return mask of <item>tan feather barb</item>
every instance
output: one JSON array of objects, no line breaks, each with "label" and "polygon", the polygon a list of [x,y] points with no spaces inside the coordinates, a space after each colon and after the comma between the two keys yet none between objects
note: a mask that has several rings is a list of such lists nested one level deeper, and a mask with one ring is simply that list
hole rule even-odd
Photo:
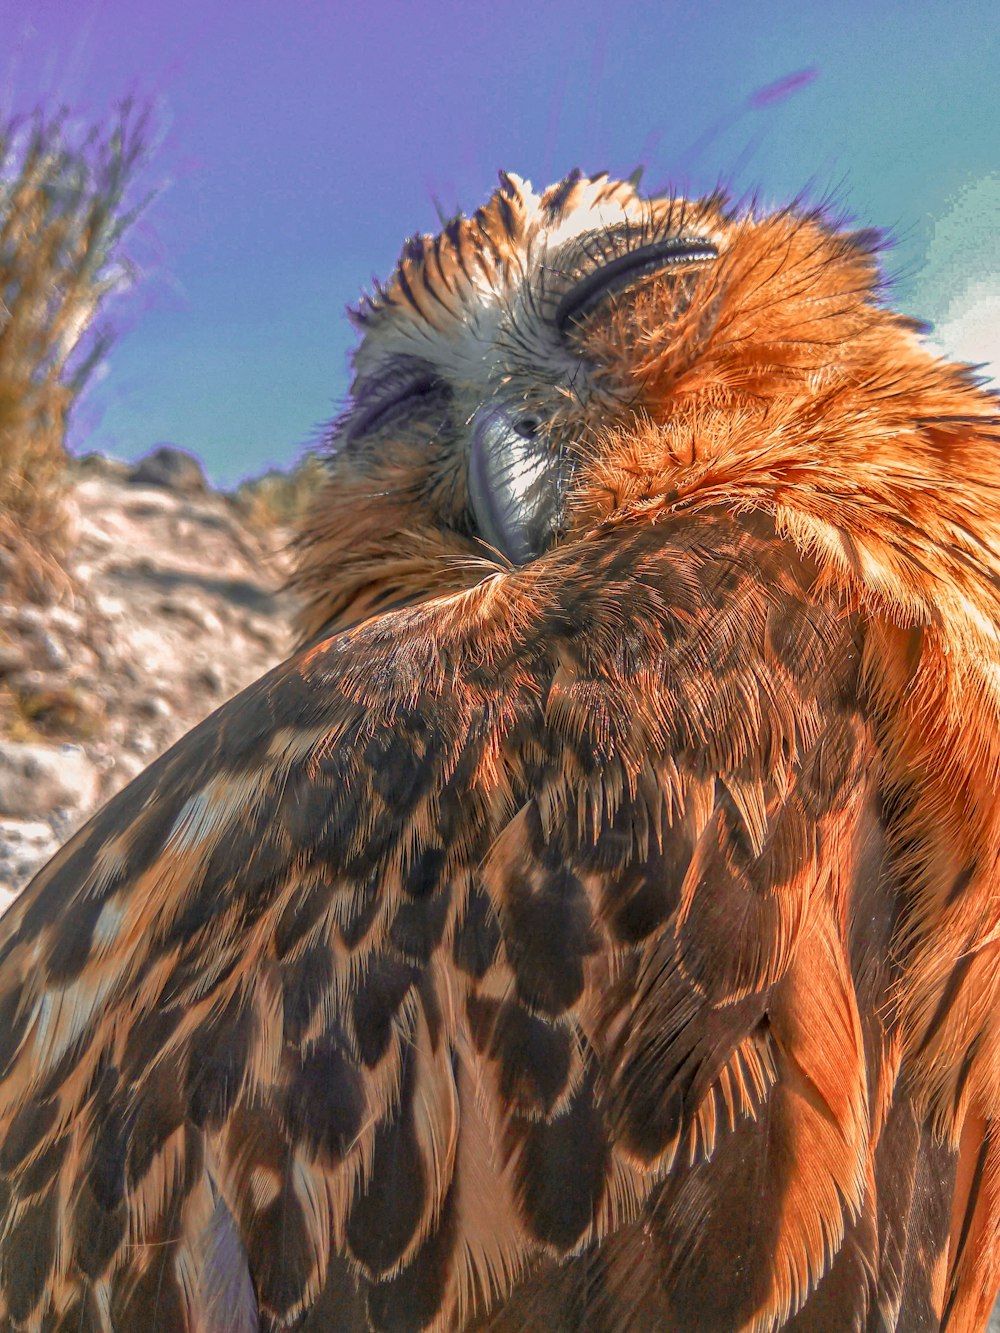
[{"label": "tan feather barb", "polygon": [[[332,428],[330,478],[303,530],[296,583],[304,605],[300,651],[195,729],[78,832],[0,921],[0,1328],[16,1333],[248,1333],[433,1330],[744,1333],[983,1329],[1000,1280],[1000,573],[998,405],[967,368],[942,362],[881,299],[874,240],[808,212],[731,213],[723,200],[640,199],[630,184],[572,175],[540,195],[511,175],[479,213],[407,243],[396,274],[354,313],[361,332],[350,411]],[[536,442],[559,503],[556,535],[534,560],[514,566],[482,542],[468,464],[483,419]]]}]

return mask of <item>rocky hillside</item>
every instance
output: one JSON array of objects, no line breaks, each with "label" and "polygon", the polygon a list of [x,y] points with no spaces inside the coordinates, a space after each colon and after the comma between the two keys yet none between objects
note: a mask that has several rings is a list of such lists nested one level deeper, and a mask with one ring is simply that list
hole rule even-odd
[{"label": "rocky hillside", "polygon": [[107,799],[194,724],[282,658],[289,649],[290,600],[280,591],[288,570],[287,533],[249,522],[244,504],[210,489],[196,461],[179,451],[164,448],[132,467],[93,455],[75,464],[69,504],[75,531],[65,594],[58,604],[42,607],[0,601],[0,911],[67,837]]}]

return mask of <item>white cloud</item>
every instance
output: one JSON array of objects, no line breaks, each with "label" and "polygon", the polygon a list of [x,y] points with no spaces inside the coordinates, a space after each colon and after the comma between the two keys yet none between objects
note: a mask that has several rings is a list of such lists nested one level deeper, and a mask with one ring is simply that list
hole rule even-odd
[{"label": "white cloud", "polygon": [[985,362],[984,371],[1000,387],[1000,272],[989,278],[978,280],[969,285],[961,296],[950,303],[946,318],[935,325],[934,340],[953,358],[977,364]]},{"label": "white cloud", "polygon": [[933,339],[952,357],[984,366],[984,371],[1000,385],[1000,173],[993,173],[974,179],[956,193],[946,210],[936,219],[925,263],[916,281],[916,307],[935,324]]}]

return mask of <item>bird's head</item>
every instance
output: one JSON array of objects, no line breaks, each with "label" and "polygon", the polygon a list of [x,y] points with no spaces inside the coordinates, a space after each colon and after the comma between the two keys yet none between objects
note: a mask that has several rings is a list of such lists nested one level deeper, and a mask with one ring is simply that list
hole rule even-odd
[{"label": "bird's head", "polygon": [[[919,327],[882,304],[876,233],[839,230],[820,212],[732,210],[720,195],[694,202],[674,196],[642,198],[633,183],[573,174],[541,193],[511,174],[473,217],[456,217],[437,235],[408,240],[393,276],[350,313],[360,332],[349,405],[330,430],[330,480],[314,503],[301,540],[297,587],[305,605],[300,625],[305,638],[396,605],[462,590],[499,568],[519,567],[612,524],[652,521],[669,511],[714,504],[766,509],[805,549],[854,562],[887,513],[904,506],[894,486],[935,491],[963,438],[949,419],[974,413],[995,419],[996,403],[977,389],[967,368],[950,366],[922,345]],[[979,457],[960,466],[982,473]]]}]

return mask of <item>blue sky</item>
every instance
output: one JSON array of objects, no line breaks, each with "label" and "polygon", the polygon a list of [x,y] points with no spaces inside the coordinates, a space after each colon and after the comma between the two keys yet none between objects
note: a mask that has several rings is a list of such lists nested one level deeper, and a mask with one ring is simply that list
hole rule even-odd
[{"label": "blue sky", "polygon": [[153,99],[160,143],[147,180],[163,187],[129,243],[144,280],[117,308],[124,330],[76,417],[72,445],[134,458],[164,440],[194,450],[220,484],[294,461],[343,398],[352,335],[342,312],[374,274],[387,275],[406,234],[436,227],[435,197],[446,210],[476,208],[505,167],[544,184],[573,166],[627,172],[642,161],[647,183],[705,190],[721,182],[769,202],[829,198],[863,224],[887,228],[897,241],[887,260],[900,306],[936,322],[943,341],[969,359],[1000,362],[1000,13],[995,0],[840,3],[629,0],[438,0],[424,4],[382,0],[0,0],[0,110],[67,104],[82,116],[101,117],[128,91]]}]

